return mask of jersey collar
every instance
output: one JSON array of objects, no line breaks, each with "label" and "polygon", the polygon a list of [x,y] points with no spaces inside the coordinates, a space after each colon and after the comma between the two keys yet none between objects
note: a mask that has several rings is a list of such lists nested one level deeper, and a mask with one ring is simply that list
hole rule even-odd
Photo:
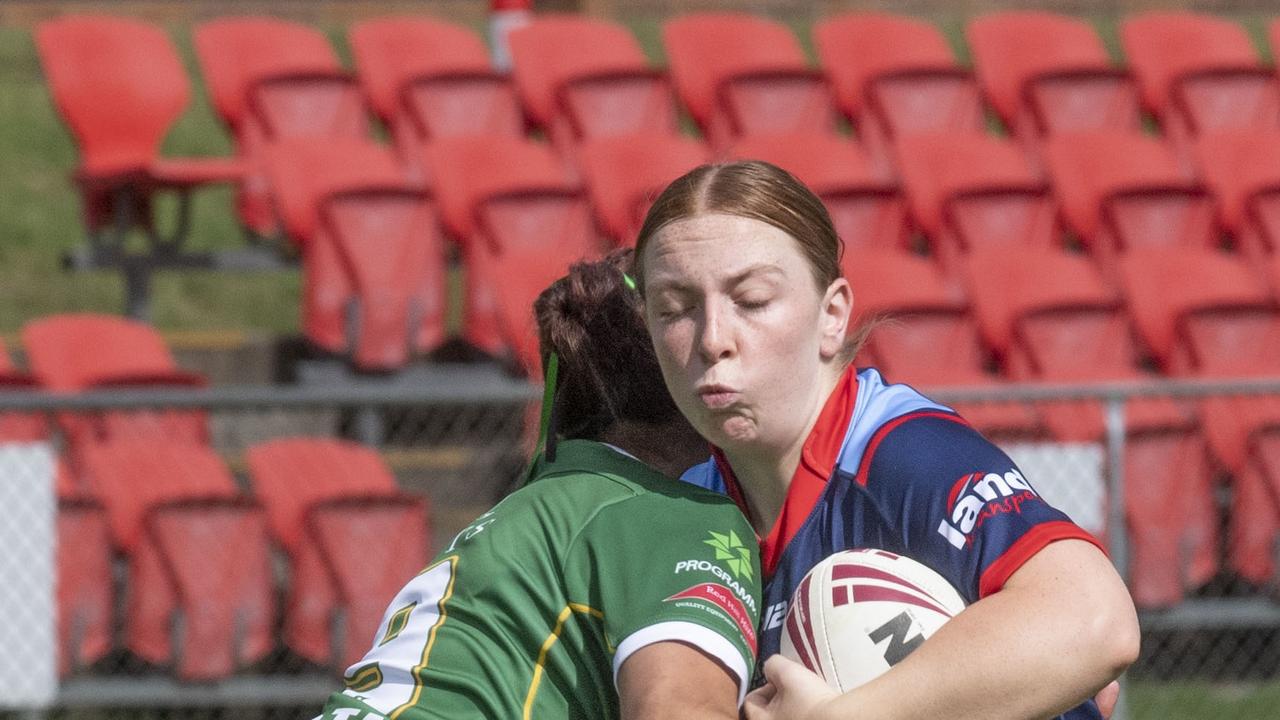
[{"label": "jersey collar", "polygon": [[[782,507],[767,536],[760,538],[762,568],[766,579],[772,576],[785,548],[811,514],[832,476],[852,418],[858,391],[857,371],[850,365],[841,377],[825,404],[801,451],[801,459],[791,481]],[[745,514],[749,514],[743,491],[720,448],[713,448],[713,456],[729,495]]]}]

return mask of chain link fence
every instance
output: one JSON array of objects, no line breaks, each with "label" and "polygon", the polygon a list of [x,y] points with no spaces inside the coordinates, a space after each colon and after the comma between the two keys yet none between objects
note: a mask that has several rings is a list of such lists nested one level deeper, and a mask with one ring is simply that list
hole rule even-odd
[{"label": "chain link fence", "polygon": [[[0,717],[131,718],[217,717],[312,718],[352,657],[359,655],[391,595],[418,562],[511,488],[526,459],[539,389],[484,367],[458,366],[395,379],[331,378],[291,387],[120,390],[72,396],[0,392],[0,501],[8,510],[0,534]],[[1271,458],[1270,405],[1280,406],[1280,381],[1244,383],[1171,382],[1105,386],[1034,386],[936,391],[1009,451],[1039,492],[1105,540],[1141,605],[1142,657],[1128,673],[1119,718],[1271,718],[1280,702],[1280,603],[1275,570],[1280,450]],[[374,466],[323,449],[373,447]]]},{"label": "chain link fence", "polygon": [[1280,382],[1259,380],[1243,382],[1183,381],[1081,386],[1026,385],[1005,390],[941,391],[932,394],[953,404],[1008,451],[1040,493],[1106,542],[1112,559],[1127,580],[1138,607],[1143,636],[1141,656],[1122,681],[1124,689],[1117,719],[1273,718],[1280,706],[1280,595],[1274,563],[1279,556],[1277,510],[1280,506],[1280,455],[1272,456],[1271,444],[1280,440]]}]

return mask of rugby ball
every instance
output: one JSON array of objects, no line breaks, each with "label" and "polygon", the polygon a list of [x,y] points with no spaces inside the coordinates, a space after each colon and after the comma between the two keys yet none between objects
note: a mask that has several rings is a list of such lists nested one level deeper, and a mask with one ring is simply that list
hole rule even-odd
[{"label": "rugby ball", "polygon": [[843,693],[871,680],[902,660],[966,605],[957,591],[939,574],[915,560],[879,549],[860,549],[835,553],[815,566],[801,581],[790,603],[782,631],[781,653],[822,676],[831,687]]}]

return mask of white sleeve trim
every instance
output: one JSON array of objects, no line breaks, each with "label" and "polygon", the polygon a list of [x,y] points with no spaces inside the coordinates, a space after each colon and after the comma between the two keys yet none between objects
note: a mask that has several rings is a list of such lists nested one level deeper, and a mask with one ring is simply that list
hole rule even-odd
[{"label": "white sleeve trim", "polygon": [[665,621],[644,627],[627,636],[618,646],[613,659],[613,671],[615,691],[617,687],[618,671],[629,656],[645,646],[664,641],[679,641],[693,646],[715,658],[732,671],[739,679],[738,707],[741,707],[750,681],[750,677],[746,662],[733,642],[722,635],[701,625],[686,621]]}]

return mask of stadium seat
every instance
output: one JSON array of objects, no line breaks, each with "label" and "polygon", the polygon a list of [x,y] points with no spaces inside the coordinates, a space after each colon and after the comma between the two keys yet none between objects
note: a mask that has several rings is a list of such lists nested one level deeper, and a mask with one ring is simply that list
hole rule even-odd
[{"label": "stadium seat", "polygon": [[1133,133],[1100,131],[1088,133],[1072,133],[1048,138],[1044,144],[1044,156],[1065,221],[1108,272],[1113,269],[1115,255],[1137,247],[1214,247],[1220,242],[1212,199],[1201,185],[1183,172],[1177,158],[1170,148],[1158,140]]},{"label": "stadium seat", "polygon": [[531,306],[537,295],[577,260],[599,255],[602,249],[586,194],[568,178],[562,162],[547,147],[512,137],[460,137],[437,140],[424,148],[424,163],[431,172],[444,226],[460,245],[467,275],[464,326],[466,339],[478,348],[496,355],[509,355],[533,375],[541,373]]},{"label": "stadium seat", "polygon": [[653,200],[668,183],[711,159],[711,153],[701,142],[681,136],[658,133],[647,133],[638,135],[599,138],[582,142],[576,155],[601,230],[619,247],[634,245],[642,222]]},{"label": "stadium seat", "polygon": [[[365,652],[379,624],[388,598],[393,597],[405,581],[425,566],[430,558],[430,537],[424,499],[403,493],[379,455],[371,449],[350,442],[318,438],[289,438],[256,445],[247,452],[251,482],[266,511],[273,536],[288,553],[293,570],[287,594],[284,639],[289,648],[313,662],[341,669],[357,661]],[[395,537],[395,552],[369,553],[369,549],[385,542],[388,537]],[[334,628],[341,628],[341,636],[334,637]]]},{"label": "stadium seat", "polygon": [[[189,224],[189,192],[200,185],[241,181],[246,171],[241,162],[228,158],[161,158],[160,145],[190,101],[190,85],[174,45],[162,30],[140,21],[101,15],[69,15],[41,23],[35,34],[36,46],[56,109],[72,133],[80,158],[73,176],[82,197],[84,222],[94,245],[113,252],[122,251],[126,233],[140,226],[148,235],[152,250],[182,244]],[[177,190],[183,198],[175,234],[163,238],[152,221],[152,198],[160,190]]]},{"label": "stadium seat", "polygon": [[214,110],[232,134],[237,156],[244,159],[249,173],[238,199],[242,222],[259,235],[273,235],[278,229],[263,165],[262,151],[268,142],[289,137],[327,138],[336,137],[365,137],[369,130],[363,98],[353,77],[343,69],[327,38],[317,30],[298,23],[266,17],[222,17],[196,25],[193,33],[194,47]]},{"label": "stadium seat", "polygon": [[1141,131],[1140,105],[1137,88],[1126,72],[1114,66],[1094,28],[1084,20],[1051,12],[1007,11],[988,14],[970,21],[965,31],[973,54],[976,75],[996,111],[1013,134],[1030,142],[1052,133],[1106,129],[1132,131]]},{"label": "stadium seat", "polygon": [[1217,200],[1218,216],[1222,224],[1233,236],[1235,247],[1256,263],[1264,264],[1280,250],[1280,131],[1261,131],[1249,129],[1206,132],[1196,138],[1194,146],[1196,160],[1200,175]]},{"label": "stadium seat", "polygon": [[836,114],[834,100],[821,73],[810,66],[796,38],[784,24],[744,13],[696,13],[670,19],[663,24],[663,38],[673,79],[677,92],[713,149],[723,149],[735,138],[747,134],[782,132],[834,132]]},{"label": "stadium seat", "polygon": [[1139,82],[1144,104],[1159,120],[1167,133],[1183,148],[1191,136],[1213,129],[1248,127],[1274,129],[1280,126],[1280,94],[1273,73],[1261,64],[1258,54],[1243,27],[1224,18],[1188,12],[1152,12],[1129,17],[1120,26],[1120,36],[1131,70]]},{"label": "stadium seat", "polygon": [[741,138],[730,147],[728,153],[731,158],[762,160],[773,163],[793,174],[821,198],[831,215],[839,236],[844,242],[843,263],[857,262],[857,254],[865,249],[905,249],[908,237],[905,202],[896,186],[884,173],[878,172],[860,148],[848,140],[831,133],[749,135]]},{"label": "stadium seat", "polygon": [[357,22],[347,34],[361,86],[373,110],[390,132],[402,160],[416,162],[419,158],[419,146],[433,138],[469,134],[522,136],[524,132],[524,119],[511,81],[493,69],[484,43],[472,30],[435,19],[418,16],[396,16]]},{"label": "stadium seat", "polygon": [[[204,377],[179,369],[163,339],[156,330],[147,324],[115,316],[92,314],[65,314],[44,317],[27,323],[22,330],[22,339],[32,373],[42,387],[57,392],[71,392],[120,387],[199,387],[205,384]],[[208,441],[207,417],[203,411],[183,409],[139,409],[60,413],[57,418],[75,458],[86,443],[119,439],[124,440],[148,438],[203,443]]]},{"label": "stadium seat", "polygon": [[[967,284],[984,337],[1003,359],[1008,374],[1015,379],[1073,383],[1143,380],[1147,375],[1139,370],[1139,351],[1119,298],[1088,259],[1054,250],[1021,248],[971,253],[966,259]],[[1134,399],[1126,403],[1125,508],[1132,543],[1128,578],[1135,601],[1142,607],[1166,607],[1179,603],[1185,591],[1203,585],[1217,571],[1216,517],[1207,452],[1192,408],[1167,398]],[[1107,437],[1101,402],[1089,401],[1052,401],[1039,406],[1054,438],[1062,442],[1099,442]],[[1179,484],[1176,492],[1169,487],[1175,477]]]},{"label": "stadium seat", "polygon": [[[37,413],[21,412],[0,412],[0,443],[13,442],[34,442],[48,440],[48,424],[43,415]],[[34,378],[15,367],[2,340],[0,340],[0,391],[21,391],[34,389],[37,385]]]},{"label": "stadium seat", "polygon": [[58,503],[56,561],[57,568],[58,636],[58,665],[60,678],[92,665],[105,656],[112,646],[114,603],[114,584],[110,537],[106,514],[100,502],[75,484],[66,461],[57,465],[56,492]]},{"label": "stadium seat", "polygon": [[[886,319],[870,335],[858,359],[883,371],[889,380],[925,387],[962,386],[995,386],[1000,380],[986,370],[990,359],[981,344],[976,326],[968,313],[967,301],[959,284],[943,275],[933,262],[902,251],[869,248],[857,254],[844,270],[854,290],[855,308],[862,320]],[[1036,411],[1027,403],[1000,402],[992,403],[958,403],[953,406],[975,428],[996,439],[1025,439],[1042,436],[1045,429]]]},{"label": "stadium seat", "polygon": [[349,357],[361,370],[384,371],[401,367],[413,356],[428,352],[443,342],[446,286],[444,246],[434,204],[424,189],[408,182],[394,155],[382,146],[355,138],[336,138],[319,145],[305,138],[275,143],[266,149],[266,164],[288,235],[303,251],[303,325],[306,338],[323,351]]},{"label": "stadium seat", "polygon": [[266,515],[240,493],[228,468],[208,446],[178,442],[162,443],[133,439],[91,445],[83,450],[81,469],[89,489],[105,505],[113,544],[127,556],[129,568],[125,602],[124,647],[151,664],[173,666],[177,677],[187,680],[210,680],[224,677],[263,658],[274,647],[273,632],[276,614]]},{"label": "stadium seat", "polygon": [[888,13],[856,12],[832,16],[813,25],[815,48],[841,111],[855,123],[860,140],[881,168],[892,165],[891,140],[899,135],[920,132],[981,132],[986,128],[981,99],[972,74],[957,63],[952,49],[940,31],[928,22]]},{"label": "stadium seat", "polygon": [[949,272],[959,273],[959,256],[978,247],[1013,246],[1052,247],[1060,243],[1053,202],[1046,183],[1035,174],[1021,148],[1010,141],[973,133],[936,133],[901,136],[895,143],[897,162],[914,223],[925,233],[934,252]]},{"label": "stadium seat", "polygon": [[641,133],[678,134],[675,100],[664,73],[650,65],[636,39],[624,26],[610,21],[575,15],[539,16],[528,24],[511,32],[509,39],[515,84],[533,122],[545,130],[553,145],[568,155],[572,147],[585,139]]},{"label": "stadium seat", "polygon": [[[1131,314],[1154,354],[1172,375],[1227,379],[1280,376],[1280,316],[1270,291],[1254,272],[1238,258],[1203,250],[1130,252],[1121,263]],[[1229,550],[1232,563],[1246,579],[1263,582],[1274,572],[1274,545],[1280,520],[1275,501],[1280,489],[1280,458],[1272,454],[1275,433],[1280,426],[1280,401],[1272,396],[1207,397],[1201,404],[1203,431],[1215,455],[1234,476]]]}]

